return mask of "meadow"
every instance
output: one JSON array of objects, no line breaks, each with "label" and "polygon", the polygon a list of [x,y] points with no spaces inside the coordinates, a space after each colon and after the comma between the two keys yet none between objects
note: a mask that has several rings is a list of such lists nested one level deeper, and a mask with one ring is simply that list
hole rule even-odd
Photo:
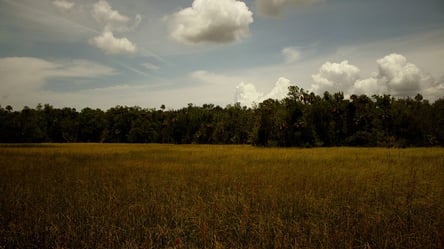
[{"label": "meadow", "polygon": [[0,145],[0,248],[262,248],[444,248],[444,148],[418,148],[398,149],[376,148],[319,148],[307,149],[261,148],[248,146],[128,144],[23,144],[19,145]]}]

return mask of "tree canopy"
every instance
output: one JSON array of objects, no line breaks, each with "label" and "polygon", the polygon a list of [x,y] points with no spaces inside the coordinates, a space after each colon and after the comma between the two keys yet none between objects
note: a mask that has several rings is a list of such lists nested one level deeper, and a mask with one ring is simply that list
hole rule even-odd
[{"label": "tree canopy", "polygon": [[145,109],[138,107],[116,106],[105,111],[98,109],[85,108],[79,111],[73,108],[55,108],[49,104],[39,105],[34,108],[25,107],[19,111],[14,111],[11,106],[0,107],[0,143],[67,142],[143,143],[163,143],[238,144],[250,144],[260,146],[304,147],[323,146],[440,146],[444,146],[444,98],[439,99],[431,103],[419,94],[413,98],[395,98],[389,95],[353,95],[346,99],[341,91],[333,94],[326,92],[321,96],[310,93],[295,86],[291,86],[287,97],[280,101],[271,99],[266,100],[253,107],[244,107],[239,104],[229,105],[224,108],[210,104],[199,106],[191,104],[181,109],[167,110],[164,105],[157,109]]}]

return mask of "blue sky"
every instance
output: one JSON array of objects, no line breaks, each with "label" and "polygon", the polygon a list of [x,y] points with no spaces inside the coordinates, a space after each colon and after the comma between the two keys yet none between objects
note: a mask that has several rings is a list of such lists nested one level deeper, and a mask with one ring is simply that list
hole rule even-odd
[{"label": "blue sky", "polygon": [[423,94],[427,98],[433,100],[444,96],[444,2],[440,0],[250,0],[243,1],[229,0],[119,0],[0,0],[0,106],[12,105],[16,110],[26,106],[34,107],[39,103],[48,103],[58,107],[90,107],[106,109],[117,105],[140,106],[146,108],[159,108],[163,103],[169,108],[179,108],[191,103],[198,104],[211,103],[223,106],[237,102],[247,105],[269,98],[283,98],[289,85],[295,85],[317,93],[342,91],[347,96],[353,94],[388,94],[401,97]]}]

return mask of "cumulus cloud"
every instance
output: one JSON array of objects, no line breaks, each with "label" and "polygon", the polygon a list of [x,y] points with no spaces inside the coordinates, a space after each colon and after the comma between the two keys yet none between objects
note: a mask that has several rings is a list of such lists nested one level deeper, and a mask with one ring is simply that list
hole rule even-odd
[{"label": "cumulus cloud", "polygon": [[321,0],[256,0],[256,7],[261,14],[268,16],[279,16],[287,7],[292,6],[298,6],[311,4],[323,1]]},{"label": "cumulus cloud", "polygon": [[360,70],[356,66],[352,65],[346,60],[339,63],[335,63],[327,62],[323,64],[319,70],[318,74],[312,75],[315,84],[313,84],[311,90],[317,92],[326,91],[333,92],[344,91],[344,92],[348,91],[359,78],[359,74]]},{"label": "cumulus cloud", "polygon": [[194,0],[191,7],[186,8],[179,11],[174,14],[169,18],[172,25],[172,29],[171,36],[178,41],[187,44],[210,43],[226,43],[240,40],[249,36],[249,26],[253,21],[252,13],[244,2],[235,0]]},{"label": "cumulus cloud", "polygon": [[90,40],[90,44],[91,44],[101,49],[106,53],[111,54],[125,54],[132,53],[136,52],[136,46],[130,41],[126,38],[124,37],[120,38],[116,38],[112,32],[110,31],[104,31],[101,35],[97,36]]},{"label": "cumulus cloud", "polygon": [[342,91],[347,94],[364,94],[368,95],[379,94],[388,94],[400,97],[413,96],[419,93],[432,100],[443,96],[444,92],[444,82],[440,80],[436,80],[431,76],[423,71],[414,64],[409,62],[406,57],[400,54],[392,53],[376,61],[377,67],[377,71],[367,78],[360,78],[359,73],[359,68],[344,61],[340,63],[334,63],[328,62],[322,65],[318,74],[311,76],[315,82],[310,90],[320,94],[325,91],[334,92]]},{"label": "cumulus cloud", "polygon": [[235,98],[235,102],[239,103],[243,106],[250,106],[255,103],[258,103],[260,99],[263,95],[263,93],[258,92],[256,88],[253,84],[241,82],[236,88]]},{"label": "cumulus cloud", "polygon": [[269,93],[264,96],[263,96],[262,100],[270,99],[276,99],[280,100],[286,97],[288,93],[289,89],[287,88],[292,85],[290,80],[287,79],[283,77],[280,77],[273,88]]},{"label": "cumulus cloud", "polygon": [[63,11],[65,11],[69,10],[73,8],[74,4],[73,2],[70,2],[66,0],[56,0],[51,3],[59,9]]},{"label": "cumulus cloud", "polygon": [[141,23],[142,19],[142,15],[138,14],[134,17],[134,21],[130,23],[131,18],[120,13],[116,10],[114,10],[110,4],[105,0],[100,0],[93,5],[92,15],[96,20],[99,23],[103,24],[105,30],[114,31],[125,31],[134,30]]},{"label": "cumulus cloud", "polygon": [[352,91],[354,93],[363,94],[367,93],[372,94],[390,94],[396,96],[412,96],[421,93],[433,98],[430,94],[432,89],[437,91],[434,93],[439,93],[439,83],[434,80],[431,76],[423,72],[415,65],[409,62],[405,56],[394,53],[386,56],[376,61],[378,67],[378,71],[374,73],[371,77],[364,79],[357,80],[354,85]]},{"label": "cumulus cloud", "polygon": [[350,89],[350,93],[355,94],[361,95],[362,94],[380,94],[389,93],[388,87],[384,85],[375,77],[377,76],[372,76],[372,77],[364,79],[360,79],[355,82],[351,90]]},{"label": "cumulus cloud", "polygon": [[135,53],[137,49],[135,44],[125,37],[118,38],[113,35],[115,31],[121,32],[128,31],[137,27],[140,23],[142,19],[141,15],[136,15],[133,25],[129,24],[130,18],[127,16],[121,14],[116,10],[113,9],[109,3],[105,0],[100,0],[93,5],[92,16],[100,23],[104,25],[103,32],[99,35],[89,40],[89,43],[101,49],[108,54],[128,54]]},{"label": "cumulus cloud", "polygon": [[250,106],[260,103],[265,100],[270,99],[275,99],[280,100],[286,97],[288,93],[288,87],[292,85],[290,81],[284,77],[280,77],[270,92],[266,94],[259,92],[254,85],[250,83],[246,83],[242,82],[236,87],[235,100],[237,102],[244,106]]},{"label": "cumulus cloud", "polygon": [[420,84],[424,84],[424,75],[419,68],[415,65],[411,63],[407,62],[407,58],[402,55],[398,54],[390,54],[381,59],[377,60],[378,68],[378,72],[377,79],[383,84],[387,86],[390,91],[397,95],[409,95],[417,93],[420,89]]},{"label": "cumulus cloud", "polygon": [[117,11],[112,9],[112,8],[109,3],[105,0],[99,0],[98,2],[93,5],[93,17],[99,22],[103,23],[107,25],[125,25],[130,19],[130,18],[126,16],[121,14]]},{"label": "cumulus cloud", "polygon": [[285,59],[286,63],[293,63],[299,60],[300,58],[300,53],[299,49],[298,49],[294,47],[287,47],[283,49],[282,50],[281,52]]}]

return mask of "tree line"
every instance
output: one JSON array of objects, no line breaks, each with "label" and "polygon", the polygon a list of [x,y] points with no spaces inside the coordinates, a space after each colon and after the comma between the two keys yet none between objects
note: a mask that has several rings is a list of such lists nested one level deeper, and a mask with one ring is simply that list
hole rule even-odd
[{"label": "tree line", "polygon": [[413,98],[395,98],[389,95],[352,95],[347,100],[341,92],[332,94],[326,91],[321,97],[292,85],[287,97],[282,100],[269,99],[257,104],[253,107],[243,107],[239,103],[223,107],[207,104],[196,106],[192,104],[180,109],[168,110],[162,105],[160,109],[144,109],[140,107],[117,106],[104,111],[100,109],[85,108],[79,111],[73,108],[55,108],[48,104],[38,105],[34,108],[25,107],[20,111],[14,111],[11,106],[0,107],[0,143],[80,142],[129,143],[224,144],[250,144],[260,146],[302,147],[325,146],[386,146],[390,147],[423,146],[444,146],[444,98],[439,99],[431,103],[419,94]]}]

